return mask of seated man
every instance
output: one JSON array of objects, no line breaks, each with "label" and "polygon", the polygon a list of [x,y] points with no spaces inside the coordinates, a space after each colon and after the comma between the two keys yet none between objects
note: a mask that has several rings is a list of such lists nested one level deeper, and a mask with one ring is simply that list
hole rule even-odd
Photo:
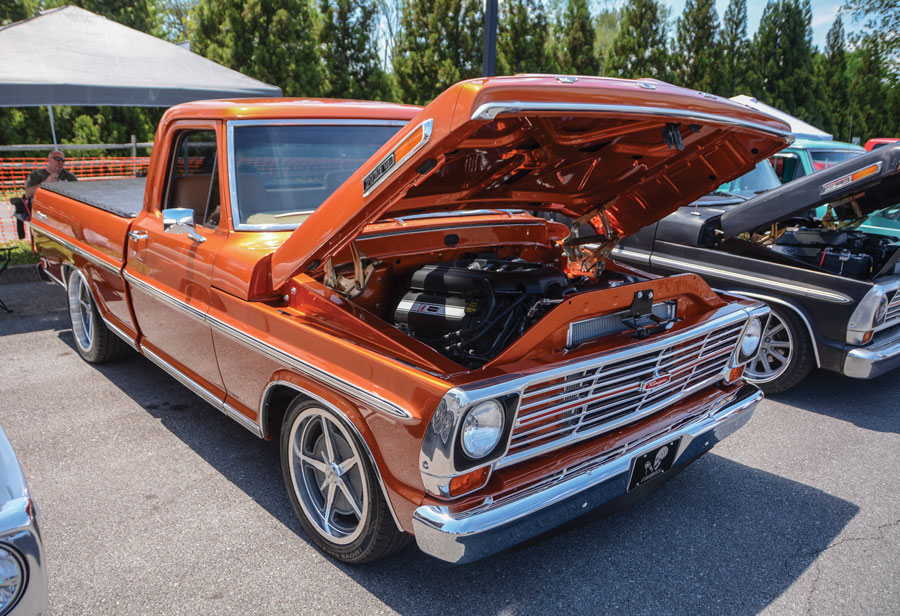
[{"label": "seated man", "polygon": [[70,172],[64,169],[65,161],[65,155],[56,149],[49,154],[46,167],[43,169],[34,169],[29,175],[26,180],[25,196],[29,204],[33,197],[38,186],[44,182],[69,181],[77,181],[77,177]]}]

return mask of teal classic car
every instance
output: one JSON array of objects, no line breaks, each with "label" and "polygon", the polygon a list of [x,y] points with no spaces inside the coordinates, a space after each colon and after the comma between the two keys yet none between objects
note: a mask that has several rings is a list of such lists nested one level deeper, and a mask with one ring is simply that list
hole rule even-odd
[{"label": "teal classic car", "polygon": [[788,147],[773,156],[769,160],[782,183],[790,181],[821,170],[859,155],[866,151],[863,147],[849,143],[825,140],[797,139]]}]

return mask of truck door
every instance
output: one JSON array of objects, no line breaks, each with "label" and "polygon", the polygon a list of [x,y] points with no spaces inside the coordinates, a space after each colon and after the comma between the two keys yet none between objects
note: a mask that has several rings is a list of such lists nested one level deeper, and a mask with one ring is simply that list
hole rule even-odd
[{"label": "truck door", "polygon": [[[224,148],[219,146],[222,135],[215,122],[192,122],[176,123],[161,147],[165,147],[165,168],[161,164],[151,170],[157,174],[156,187],[149,187],[144,210],[133,224],[128,238],[125,275],[130,287],[134,314],[142,335],[141,346],[146,354],[174,376],[189,386],[191,381],[219,400],[224,399],[224,387],[215,357],[211,330],[205,319],[209,306],[211,278],[215,258],[227,236],[227,231],[219,228],[219,207],[221,202],[219,174],[223,167]],[[184,223],[184,209],[193,211],[193,226],[186,224],[168,225],[172,209],[180,208]]]}]

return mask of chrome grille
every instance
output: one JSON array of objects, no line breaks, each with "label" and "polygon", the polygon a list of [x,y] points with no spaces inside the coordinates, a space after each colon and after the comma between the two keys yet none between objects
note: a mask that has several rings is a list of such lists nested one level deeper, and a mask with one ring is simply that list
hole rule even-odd
[{"label": "chrome grille", "polygon": [[900,290],[893,292],[893,296],[889,301],[884,323],[888,324],[896,320],[900,319]]},{"label": "chrome grille", "polygon": [[650,350],[635,349],[635,353],[624,358],[610,359],[598,358],[597,363],[586,368],[546,380],[533,382],[525,388],[507,454],[501,465],[505,466],[521,459],[611,430],[648,415],[721,378],[738,343],[746,319],[739,319],[691,336],[682,336],[668,345],[658,345]]}]

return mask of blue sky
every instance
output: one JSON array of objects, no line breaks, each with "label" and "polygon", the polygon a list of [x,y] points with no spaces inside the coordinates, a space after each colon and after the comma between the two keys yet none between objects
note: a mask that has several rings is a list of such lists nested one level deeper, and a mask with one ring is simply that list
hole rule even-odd
[{"label": "blue sky", "polygon": [[[811,0],[813,16],[812,22],[813,30],[813,42],[820,48],[824,47],[827,33],[831,26],[842,3],[842,0]],[[764,9],[767,3],[765,0],[747,0],[748,14],[748,34],[752,37],[757,28]],[[684,9],[685,0],[662,0],[663,4],[671,8],[673,18],[680,16]],[[720,22],[723,17],[728,5],[728,0],[716,0],[716,6]],[[853,29],[849,18],[845,15],[844,20],[845,32]]]}]

